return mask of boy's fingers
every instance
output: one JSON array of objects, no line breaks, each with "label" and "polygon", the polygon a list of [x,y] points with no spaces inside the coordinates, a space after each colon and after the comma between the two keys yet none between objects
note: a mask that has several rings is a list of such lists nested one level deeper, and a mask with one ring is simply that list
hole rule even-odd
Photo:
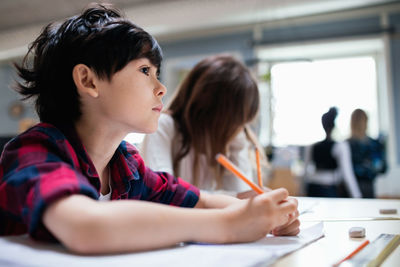
[{"label": "boy's fingers", "polygon": [[297,210],[293,213],[289,214],[289,221],[291,222],[298,218],[299,216],[299,211]]},{"label": "boy's fingers", "polygon": [[292,227],[290,228],[284,229],[279,232],[279,233],[277,234],[283,236],[281,235],[290,236],[297,235],[300,231],[299,227]]},{"label": "boy's fingers", "polygon": [[300,225],[300,221],[297,219],[296,219],[292,221],[280,226],[276,227],[275,230],[281,231],[285,229],[296,228],[298,228]]},{"label": "boy's fingers", "polygon": [[297,229],[293,229],[292,231],[285,231],[273,232],[273,235],[280,236],[294,236],[298,234],[299,234],[300,230],[299,228],[295,228]]},{"label": "boy's fingers", "polygon": [[287,190],[283,188],[279,188],[279,189],[272,190],[268,192],[264,193],[264,194],[269,196],[270,197],[271,197],[274,202],[279,202],[286,199],[288,196],[288,192]]},{"label": "boy's fingers", "polygon": [[297,207],[298,205],[298,200],[294,197],[290,197],[289,195],[288,200],[290,201],[294,201],[292,202],[296,203]]},{"label": "boy's fingers", "polygon": [[292,235],[293,233],[297,234],[299,230],[300,222],[298,219],[295,220],[289,224],[286,224],[275,228],[272,232],[275,235]]},{"label": "boy's fingers", "polygon": [[290,214],[295,215],[296,215],[297,207],[296,203],[295,203],[291,201],[284,201],[279,204],[279,208],[280,208],[282,212],[290,217]]}]

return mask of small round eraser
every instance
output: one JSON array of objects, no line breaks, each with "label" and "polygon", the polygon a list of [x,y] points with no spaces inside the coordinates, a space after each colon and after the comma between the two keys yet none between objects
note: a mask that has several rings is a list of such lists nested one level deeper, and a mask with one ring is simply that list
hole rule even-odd
[{"label": "small round eraser", "polygon": [[365,237],[365,228],[361,227],[351,227],[349,230],[349,236],[352,238],[360,238]]},{"label": "small round eraser", "polygon": [[380,214],[397,214],[397,209],[381,209],[379,210]]}]

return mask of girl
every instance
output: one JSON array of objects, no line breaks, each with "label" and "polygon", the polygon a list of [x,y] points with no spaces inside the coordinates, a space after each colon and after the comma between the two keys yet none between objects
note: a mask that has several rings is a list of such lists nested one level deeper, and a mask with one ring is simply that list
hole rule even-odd
[{"label": "girl", "polygon": [[351,119],[351,136],[348,140],[351,150],[352,161],[355,175],[364,198],[375,198],[375,180],[378,175],[386,172],[387,165],[383,140],[377,140],[372,138],[367,135],[368,121],[368,117],[365,111],[361,109],[356,109],[352,112]]},{"label": "girl", "polygon": [[248,196],[248,186],[216,162],[215,157],[218,153],[224,153],[248,178],[253,179],[255,147],[262,151],[248,125],[256,115],[259,107],[259,93],[257,85],[249,70],[240,62],[231,56],[227,55],[218,55],[206,58],[197,64],[188,75],[175,94],[165,113],[161,114],[157,132],[146,136],[141,147],[141,151],[146,164],[153,169],[168,172],[180,177],[204,190],[211,191],[217,191],[241,197]]}]

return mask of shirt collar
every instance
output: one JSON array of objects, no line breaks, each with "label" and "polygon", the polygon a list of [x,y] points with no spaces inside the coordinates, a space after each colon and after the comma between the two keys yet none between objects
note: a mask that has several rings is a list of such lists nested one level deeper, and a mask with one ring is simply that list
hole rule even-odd
[{"label": "shirt collar", "polygon": [[59,128],[63,133],[66,137],[68,141],[71,145],[77,154],[81,169],[86,176],[90,178],[99,178],[99,176],[92,161],[89,156],[85,148],[82,143],[80,138],[76,130],[74,125],[71,123],[66,123],[58,125],[57,124],[57,128]]},{"label": "shirt collar", "polygon": [[[126,142],[122,141],[115,152],[110,162],[111,179],[112,195],[112,199],[126,198],[130,188],[130,181],[138,178],[138,165],[137,161],[133,160],[132,154],[128,152]],[[68,140],[73,148],[76,152],[83,174],[87,176],[93,185],[94,184],[100,191],[100,179],[95,167],[82,142],[73,124],[62,124],[56,126],[61,130]]]},{"label": "shirt collar", "polygon": [[131,181],[139,179],[138,168],[138,162],[134,159],[132,154],[128,151],[126,142],[122,141],[113,156],[110,162],[110,166],[112,179],[111,183],[113,193],[112,194],[112,199],[123,198],[127,198],[129,192],[131,188]]}]

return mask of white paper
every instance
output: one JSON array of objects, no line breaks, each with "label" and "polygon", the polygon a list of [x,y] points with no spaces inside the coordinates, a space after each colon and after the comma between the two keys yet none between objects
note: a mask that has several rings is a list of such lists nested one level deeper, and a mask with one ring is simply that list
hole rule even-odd
[{"label": "white paper", "polygon": [[323,223],[318,223],[310,227],[301,230],[299,236],[287,237],[282,237],[268,236],[256,242],[239,244],[216,245],[210,244],[193,244],[146,252],[99,256],[84,256],[72,254],[60,245],[41,243],[33,241],[26,236],[10,237],[4,237],[0,238],[0,266],[39,266],[43,267],[50,266],[94,266],[98,267],[131,266],[172,266],[176,267],[185,266],[258,266],[265,266],[274,262],[279,258],[304,246],[322,237],[323,235]]},{"label": "white paper", "polygon": [[307,213],[311,213],[314,212],[314,207],[318,205],[319,203],[318,201],[314,200],[307,199],[303,198],[297,198],[298,200],[298,210],[300,215]]}]

